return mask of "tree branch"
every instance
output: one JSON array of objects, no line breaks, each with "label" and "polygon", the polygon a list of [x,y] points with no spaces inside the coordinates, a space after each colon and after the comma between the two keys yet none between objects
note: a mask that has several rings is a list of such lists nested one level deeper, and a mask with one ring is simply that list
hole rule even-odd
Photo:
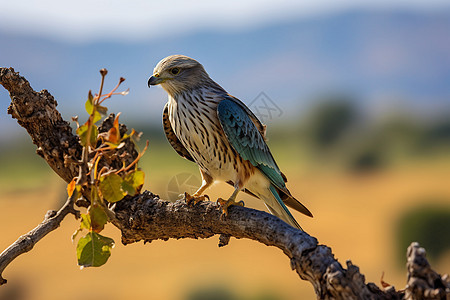
[{"label": "tree branch", "polygon": [[33,142],[37,147],[36,153],[43,158],[56,173],[66,182],[70,182],[77,175],[77,167],[75,164],[65,165],[65,157],[80,158],[81,156],[82,148],[78,141],[78,137],[72,134],[72,129],[69,123],[62,119],[61,115],[56,108],[57,103],[53,96],[46,90],[35,92],[31,87],[28,81],[17,73],[11,68],[0,68],[0,84],[9,91],[12,102],[8,108],[8,114],[15,118],[20,125],[26,129]]},{"label": "tree branch", "polygon": [[[301,279],[311,281],[318,298],[325,299],[445,299],[450,293],[450,281],[447,275],[442,277],[431,269],[425,257],[425,250],[413,243],[408,249],[408,284],[405,291],[397,291],[392,287],[382,290],[372,283],[366,284],[364,276],[359,272],[359,268],[347,260],[346,269],[335,259],[330,248],[319,244],[316,238],[310,236],[306,233],[293,228],[274,216],[264,212],[242,207],[231,207],[229,216],[222,218],[218,205],[213,202],[201,202],[193,206],[187,206],[184,201],[170,202],[162,200],[157,196],[147,191],[134,197],[128,197],[116,203],[111,210],[111,222],[122,231],[122,243],[127,244],[140,241],[149,242],[157,239],[204,238],[220,235],[219,246],[227,245],[230,237],[251,239],[267,245],[279,248],[290,258],[292,269],[296,271]],[[76,166],[64,162],[78,160],[81,154],[81,148],[76,137],[72,134],[69,124],[63,120],[56,108],[56,100],[45,90],[38,93],[32,90],[28,82],[11,68],[0,68],[0,82],[10,93],[12,101],[8,111],[28,132],[37,146],[37,153],[46,160],[56,173],[68,183],[76,174]],[[7,261],[6,265],[16,257],[5,250],[0,256],[0,262]],[[54,221],[52,226],[60,223],[65,214],[61,213],[59,222]],[[56,229],[47,224],[47,233]],[[24,243],[20,238],[16,243]],[[28,251],[33,247],[27,246]],[[130,160],[134,154],[130,154]]]},{"label": "tree branch", "polygon": [[8,281],[1,276],[5,268],[15,259],[20,255],[32,250],[35,244],[52,231],[58,228],[66,215],[71,213],[78,217],[80,213],[74,209],[74,199],[68,197],[68,199],[59,211],[48,210],[43,221],[35,228],[26,234],[21,236],[12,244],[0,254],[0,285],[4,284]]},{"label": "tree branch", "polygon": [[400,299],[395,291],[383,292],[373,284],[365,285],[364,276],[359,273],[359,269],[348,261],[346,270],[336,261],[329,247],[323,245],[319,245],[317,239],[304,232],[290,226],[276,217],[265,212],[243,207],[234,206],[230,208],[229,215],[225,218],[220,217],[222,213],[218,204],[208,201],[200,202],[193,206],[188,206],[184,201],[180,200],[174,203],[161,200],[157,196],[147,191],[137,197],[125,199],[117,203],[114,210],[117,219],[113,221],[114,225],[122,230],[122,243],[127,244],[140,241],[149,242],[159,239],[164,240],[186,238],[207,238],[217,235],[222,235],[255,240],[268,246],[274,246],[280,249],[290,258],[291,268],[297,272],[301,279],[310,281],[313,285],[317,296],[322,299]]}]

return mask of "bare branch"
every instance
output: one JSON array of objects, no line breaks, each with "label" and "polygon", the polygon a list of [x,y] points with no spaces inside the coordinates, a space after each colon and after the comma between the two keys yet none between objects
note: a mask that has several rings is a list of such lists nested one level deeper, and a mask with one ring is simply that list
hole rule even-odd
[{"label": "bare branch", "polygon": [[77,174],[77,168],[73,163],[67,167],[64,165],[65,157],[74,157],[79,159],[81,157],[82,147],[78,142],[78,138],[72,134],[72,129],[69,123],[62,119],[61,115],[56,108],[57,103],[53,96],[46,90],[35,92],[31,87],[27,80],[21,76],[11,68],[0,68],[0,84],[9,91],[12,102],[8,108],[8,113],[17,120],[20,125],[26,129],[37,148],[37,154],[44,158],[53,170],[66,182],[70,182]]},{"label": "bare branch", "polygon": [[15,259],[20,255],[32,250],[35,244],[52,231],[58,228],[66,215],[72,213],[78,218],[79,212],[74,209],[74,199],[70,197],[61,208],[58,212],[50,210],[46,213],[43,221],[36,227],[26,234],[21,236],[12,244],[0,254],[0,285],[4,284],[8,281],[1,276],[5,268]]},{"label": "bare branch", "polygon": [[[187,206],[184,201],[171,202],[160,200],[159,197],[149,192],[145,192],[137,196],[129,197],[116,203],[109,213],[111,222],[122,231],[122,243],[127,244],[141,241],[150,242],[157,239],[204,238],[220,235],[219,246],[224,246],[228,244],[230,237],[251,239],[267,245],[279,248],[290,258],[292,269],[296,271],[301,279],[311,282],[319,299],[447,299],[450,294],[450,281],[447,275],[441,276],[432,270],[425,257],[425,250],[414,243],[408,249],[408,284],[405,291],[397,291],[392,287],[382,290],[372,283],[366,284],[364,276],[359,272],[359,268],[347,260],[346,269],[335,259],[330,248],[319,244],[316,238],[310,236],[306,233],[293,228],[272,215],[259,211],[242,207],[231,207],[228,218],[221,218],[221,211],[214,202],[201,202],[193,206]],[[56,102],[50,94],[44,90],[38,93],[32,90],[28,82],[12,69],[0,68],[0,82],[10,93],[12,101],[8,111],[29,133],[38,148],[37,153],[44,158],[60,177],[69,182],[76,174],[77,164],[70,164],[66,167],[64,161],[78,161],[81,155],[81,148],[76,137],[72,133],[70,127],[61,117],[56,108]],[[14,244],[0,255],[0,262],[6,261],[6,265],[16,257],[9,250]],[[137,154],[131,146],[125,147],[128,154],[127,161],[133,161]],[[28,251],[32,248],[26,238],[20,238],[16,243],[23,243]],[[51,221],[54,217],[50,217],[41,224],[35,230],[48,221],[54,226],[61,222]],[[108,128],[109,117],[101,127]],[[61,221],[68,212],[60,214]]]}]

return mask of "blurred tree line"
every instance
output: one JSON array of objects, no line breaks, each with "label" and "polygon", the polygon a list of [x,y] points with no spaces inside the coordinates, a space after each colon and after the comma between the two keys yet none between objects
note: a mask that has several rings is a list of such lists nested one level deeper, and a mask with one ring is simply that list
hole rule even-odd
[{"label": "blurred tree line", "polygon": [[381,121],[375,122],[366,118],[356,105],[357,101],[348,96],[335,96],[319,100],[306,119],[301,125],[303,132],[302,139],[306,137],[306,144],[313,150],[310,152],[322,158],[329,157],[342,161],[347,170],[355,172],[364,172],[376,170],[389,165],[399,159],[409,159],[430,156],[438,154],[446,155],[450,154],[450,111],[439,118],[424,120],[419,119],[415,116],[410,116],[400,113],[385,116]]},{"label": "blurred tree line", "polygon": [[[375,171],[388,166],[399,160],[412,160],[416,158],[432,158],[441,157],[450,159],[450,112],[444,113],[441,117],[424,120],[420,120],[415,116],[410,116],[399,113],[389,115],[380,122],[369,122],[357,108],[354,99],[347,97],[335,97],[322,100],[311,112],[305,124],[300,125],[306,130],[302,138],[306,137],[314,155],[321,158],[328,157],[342,161],[347,171],[359,173]],[[410,208],[399,217],[396,224],[395,233],[398,262],[404,264],[404,250],[412,241],[419,241],[421,245],[425,247],[431,260],[438,260],[450,250],[450,205],[437,205],[432,203],[450,203],[450,199],[436,199],[434,194],[412,203],[430,203],[430,205]]]},{"label": "blurred tree line", "polygon": [[[354,97],[346,95],[333,95],[317,99],[316,105],[306,112],[297,123],[269,124],[268,134],[269,138],[269,146],[286,145],[294,144],[295,149],[308,149],[306,159],[319,167],[328,166],[330,162],[343,166],[344,171],[358,175],[379,171],[399,162],[407,162],[416,159],[450,159],[450,111],[442,113],[440,117],[426,119],[400,112],[393,112],[378,119],[369,119]],[[419,241],[429,252],[431,259],[436,259],[450,249],[450,205],[442,207],[420,207],[412,208],[399,217],[395,231],[399,252],[399,258],[403,263],[404,249],[413,241]],[[17,167],[15,162],[20,161],[26,165],[28,170],[39,172],[47,169],[46,163],[36,157],[34,147],[26,136],[26,141],[0,143],[0,162],[4,173],[0,172],[0,179],[5,181],[4,186],[10,186],[13,179],[21,177],[22,186],[32,186],[36,180],[25,181],[27,172],[23,174],[22,169]],[[150,151],[165,151],[169,149],[162,128],[149,125],[149,122],[126,122],[128,127],[143,132],[142,140],[150,140]],[[434,194],[421,203],[436,203]],[[284,152],[275,151],[275,156],[281,159]],[[155,148],[156,143],[164,146]]]}]

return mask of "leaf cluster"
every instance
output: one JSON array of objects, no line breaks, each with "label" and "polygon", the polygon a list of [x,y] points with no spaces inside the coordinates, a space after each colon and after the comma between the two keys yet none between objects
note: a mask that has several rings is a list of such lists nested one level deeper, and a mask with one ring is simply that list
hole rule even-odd
[{"label": "leaf cluster", "polygon": [[[77,125],[76,133],[79,137],[79,141],[83,148],[83,152],[81,160],[73,163],[79,164],[79,174],[67,185],[68,196],[76,200],[84,195],[89,195],[90,204],[86,212],[81,214],[80,226],[72,237],[74,241],[81,232],[88,232],[83,236],[79,238],[77,244],[77,254],[78,264],[82,267],[97,267],[106,263],[111,254],[111,250],[114,245],[114,240],[100,234],[109,220],[109,205],[121,200],[128,195],[133,196],[140,192],[144,182],[145,174],[137,165],[139,160],[145,152],[148,146],[148,140],[145,147],[131,163],[126,164],[125,155],[122,150],[128,141],[132,141],[137,149],[136,140],[140,137],[133,129],[130,134],[125,133],[121,134],[119,119],[120,113],[114,118],[113,125],[105,132],[100,133],[97,124],[107,113],[107,107],[102,105],[104,101],[114,95],[127,95],[128,91],[116,92],[120,85],[125,79],[121,78],[115,88],[106,94],[102,94],[105,77],[107,73],[106,68],[100,71],[102,78],[99,93],[94,95],[89,91],[87,100],[85,104],[86,111],[89,116],[86,122],[80,126],[77,117],[73,118]],[[113,160],[122,162],[120,166],[110,163]]]}]

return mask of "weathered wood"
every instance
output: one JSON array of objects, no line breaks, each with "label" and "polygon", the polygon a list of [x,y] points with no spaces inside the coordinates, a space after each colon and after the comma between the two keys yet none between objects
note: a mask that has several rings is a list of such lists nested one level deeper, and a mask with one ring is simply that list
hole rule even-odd
[{"label": "weathered wood", "polygon": [[20,125],[26,129],[33,142],[37,147],[36,151],[63,180],[70,182],[77,174],[78,168],[73,164],[66,166],[64,165],[65,157],[70,157],[77,158],[81,157],[82,148],[78,141],[78,137],[73,134],[69,123],[62,119],[62,116],[56,108],[57,103],[53,96],[46,90],[35,92],[31,87],[28,81],[17,73],[13,68],[0,68],[0,83],[10,93],[11,103],[8,109],[8,114],[15,118]]},{"label": "weathered wood", "polygon": [[[149,242],[159,239],[208,238],[216,235],[220,235],[219,246],[224,246],[228,244],[230,237],[251,239],[266,245],[280,248],[290,259],[292,269],[296,271],[301,279],[311,282],[319,299],[450,299],[450,280],[448,275],[441,276],[432,270],[425,256],[425,250],[414,243],[408,249],[408,284],[405,289],[397,291],[393,288],[381,289],[372,283],[365,283],[364,275],[360,273],[359,268],[348,261],[345,268],[336,260],[330,248],[319,244],[317,239],[302,231],[293,228],[274,216],[264,212],[242,207],[232,207],[228,216],[223,219],[220,209],[216,203],[207,201],[189,207],[184,201],[171,202],[165,201],[147,191],[134,197],[128,197],[118,202],[111,208],[112,216],[111,222],[122,231],[122,243],[127,244],[140,241]],[[11,68],[0,68],[0,82],[10,93],[12,101],[8,111],[28,132],[38,148],[37,153],[44,158],[60,177],[68,183],[77,173],[76,164],[68,164],[67,161],[77,161],[81,155],[81,148],[68,123],[62,119],[56,108],[57,103],[46,90],[36,93],[30,86],[28,82]],[[58,227],[64,216],[73,210],[64,207],[54,216],[48,216],[40,225],[25,236],[38,238],[20,238],[0,255],[0,285],[2,280],[1,275],[5,267],[19,255],[28,251],[45,235]],[[132,160],[137,154],[132,146],[124,149],[126,160]],[[104,122],[102,130],[110,129],[111,117]]]}]

